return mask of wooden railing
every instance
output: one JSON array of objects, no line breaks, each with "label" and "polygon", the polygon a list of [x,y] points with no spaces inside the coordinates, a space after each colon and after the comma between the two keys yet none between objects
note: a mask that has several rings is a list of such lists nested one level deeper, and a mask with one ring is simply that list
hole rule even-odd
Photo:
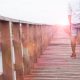
[{"label": "wooden railing", "polygon": [[3,71],[1,75],[0,76],[0,80],[24,80],[24,75],[29,74],[31,69],[34,65],[35,62],[37,62],[37,59],[42,53],[48,45],[53,37],[55,29],[54,28],[52,25],[40,24],[33,23],[25,21],[18,20],[4,17],[2,16],[0,16],[0,37],[1,35],[0,40],[0,46],[2,54],[2,59]]}]

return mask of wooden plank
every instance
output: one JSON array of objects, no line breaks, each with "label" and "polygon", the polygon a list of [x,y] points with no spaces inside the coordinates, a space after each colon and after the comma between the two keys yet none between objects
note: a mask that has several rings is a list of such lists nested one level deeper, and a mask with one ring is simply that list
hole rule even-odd
[{"label": "wooden plank", "polygon": [[14,49],[15,57],[15,63],[14,67],[15,65],[16,75],[16,80],[23,80],[23,59],[22,55],[23,57],[22,52],[21,42],[20,29],[20,24],[18,23],[12,23],[12,28],[13,42]]},{"label": "wooden plank", "polygon": [[7,21],[0,21],[1,37],[2,41],[1,46],[2,54],[3,68],[3,80],[13,80],[13,75],[12,72],[13,74],[12,64],[11,53],[12,55],[11,51],[11,47],[10,36],[10,29],[9,22]]}]

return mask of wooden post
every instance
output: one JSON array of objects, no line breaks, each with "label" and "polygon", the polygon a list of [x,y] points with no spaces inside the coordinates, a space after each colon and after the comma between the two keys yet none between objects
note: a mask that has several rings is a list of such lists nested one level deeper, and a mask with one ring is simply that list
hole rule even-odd
[{"label": "wooden post", "polygon": [[23,74],[24,76],[23,71],[23,57],[21,43],[21,37],[20,33],[21,35],[20,30],[20,23],[14,22],[12,24],[12,28],[13,42],[14,49],[15,57],[15,64],[14,64],[16,72],[16,80],[23,80]]},{"label": "wooden post", "polygon": [[12,64],[12,60],[11,57],[12,59],[11,46],[11,42],[10,33],[10,29],[9,22],[7,21],[0,21],[1,37],[2,39],[1,47],[2,53],[3,69],[3,80],[13,80],[13,73]]},{"label": "wooden post", "polygon": [[37,43],[37,35],[36,24],[33,24],[33,35],[34,47],[34,62],[37,62],[38,48]]},{"label": "wooden post", "polygon": [[42,34],[42,51],[44,51],[44,47],[45,41],[44,42],[45,36],[44,34],[45,32],[43,24],[41,28]]},{"label": "wooden post", "polygon": [[39,42],[40,48],[39,46],[40,50],[40,56],[42,53],[42,36],[41,25],[39,25]]},{"label": "wooden post", "polygon": [[29,53],[30,55],[31,65],[33,68],[34,58],[34,42],[33,29],[33,25],[31,24],[29,24],[29,42],[27,48],[28,46]]},{"label": "wooden post", "polygon": [[39,25],[37,25],[36,28],[36,36],[37,42],[36,40],[37,44],[37,50],[38,48],[37,52],[37,56],[38,58],[41,53],[41,49],[40,49],[42,42],[41,41],[41,37],[40,32],[41,34],[41,29]]},{"label": "wooden post", "polygon": [[38,61],[37,60],[37,56],[38,52],[37,48],[38,50],[37,41],[37,34],[36,29],[36,25],[34,23],[32,30],[33,28],[33,37],[34,49],[34,62]]},{"label": "wooden post", "polygon": [[22,38],[23,50],[23,56],[24,68],[24,75],[26,75],[30,73],[30,66],[31,68],[30,61],[30,55],[27,47],[28,39],[28,35],[29,37],[28,32],[28,24],[24,23],[23,22],[21,26],[22,30]]}]

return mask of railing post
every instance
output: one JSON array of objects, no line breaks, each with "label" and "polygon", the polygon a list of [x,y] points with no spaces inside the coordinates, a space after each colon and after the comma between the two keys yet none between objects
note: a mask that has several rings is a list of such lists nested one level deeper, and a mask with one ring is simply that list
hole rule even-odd
[{"label": "railing post", "polygon": [[12,25],[12,29],[13,43],[14,48],[15,60],[15,65],[14,63],[16,74],[16,80],[23,80],[24,79],[23,76],[24,75],[23,72],[23,67],[24,69],[23,62],[23,57],[21,43],[21,35],[20,31],[21,33],[20,28],[20,23],[16,22],[13,22]]},{"label": "railing post", "polygon": [[36,48],[35,46],[36,50],[36,55],[35,53],[36,60],[37,62],[38,53],[39,55],[38,44],[38,32],[37,34],[38,31],[37,30],[38,26],[36,25],[34,26],[35,32],[34,30],[35,36],[35,40]]},{"label": "railing post", "polygon": [[44,40],[44,36],[45,38],[44,33],[45,31],[44,28],[43,24],[41,28],[42,34],[42,51],[44,51],[44,42],[45,44]]},{"label": "railing post", "polygon": [[40,43],[39,41],[40,47],[40,54],[42,54],[42,36],[41,25],[39,25],[39,29],[40,35]]},{"label": "railing post", "polygon": [[2,55],[3,69],[3,80],[13,80],[13,72],[12,63],[12,59],[11,46],[11,41],[10,32],[10,28],[9,21],[0,21],[0,24],[1,36],[2,43],[1,44]]},{"label": "railing post", "polygon": [[23,51],[23,57],[24,69],[24,75],[26,75],[30,73],[30,69],[31,65],[30,64],[30,55],[27,47],[28,39],[28,35],[29,37],[28,32],[28,24],[27,23],[23,23],[21,24],[22,32],[22,39]]},{"label": "railing post", "polygon": [[36,55],[39,57],[41,53],[42,52],[40,47],[42,43],[41,38],[41,34],[40,36],[41,30],[40,25],[37,25],[36,27],[36,31],[37,43],[38,51],[37,49],[38,53],[37,51],[38,54]]},{"label": "railing post", "polygon": [[36,24],[33,24],[33,37],[34,49],[34,62],[37,62],[37,55],[38,53],[37,48],[37,44],[36,33],[37,35],[36,30]]},{"label": "railing post", "polygon": [[33,67],[34,59],[34,42],[33,29],[33,25],[31,24],[29,24],[29,36],[28,34],[29,38],[29,41],[27,47],[29,51],[31,63],[31,67]]}]

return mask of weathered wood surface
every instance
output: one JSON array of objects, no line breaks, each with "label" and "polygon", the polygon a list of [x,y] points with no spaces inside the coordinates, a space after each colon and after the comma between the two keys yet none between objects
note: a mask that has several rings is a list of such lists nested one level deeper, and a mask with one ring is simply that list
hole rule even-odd
[{"label": "weathered wood surface", "polygon": [[26,75],[24,79],[27,80],[80,80],[80,47],[78,44],[76,49],[77,57],[78,58],[74,59],[70,57],[71,53],[71,49],[69,37],[64,31],[58,32],[61,30],[57,29],[60,30],[54,34],[58,35],[54,37],[56,38],[54,39],[53,40],[51,43],[46,49],[40,57],[37,62],[34,66],[34,70],[33,68],[30,75]]}]

